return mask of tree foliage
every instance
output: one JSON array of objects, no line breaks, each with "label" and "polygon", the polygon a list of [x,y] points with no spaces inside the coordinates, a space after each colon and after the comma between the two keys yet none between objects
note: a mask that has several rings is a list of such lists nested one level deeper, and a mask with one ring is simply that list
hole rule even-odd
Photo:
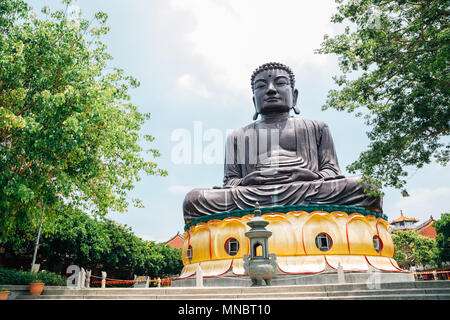
[{"label": "tree foliage", "polygon": [[[130,101],[129,90],[139,86],[139,82],[121,69],[109,68],[107,63],[111,59],[101,38],[108,33],[107,15],[99,11],[90,21],[79,16],[68,18],[64,10],[51,11],[48,7],[44,7],[38,16],[23,0],[0,0],[0,237],[4,239],[20,230],[31,230],[38,220],[40,210],[39,203],[46,205],[46,216],[55,216],[65,207],[76,208],[102,216],[110,210],[122,212],[128,207],[127,193],[140,178],[141,172],[151,175],[167,175],[154,162],[144,158],[139,144],[142,140],[153,141],[153,137],[140,131],[145,121],[150,118],[150,114],[140,112]],[[151,156],[159,156],[157,149],[150,149]],[[64,0],[63,4],[69,5],[72,1]]]},{"label": "tree foliage", "polygon": [[[39,257],[38,261],[41,265],[41,269],[56,271],[56,266],[78,265],[87,269],[92,269],[131,275],[135,274],[148,275],[152,277],[160,276],[175,275],[180,273],[182,268],[181,251],[164,244],[151,241],[144,241],[133,233],[131,228],[105,218],[93,218],[78,210],[65,210],[52,221],[46,221],[39,247]],[[21,242],[15,241],[19,235],[2,244],[10,252],[17,251],[19,255],[29,253],[34,244],[34,238],[23,239]]]},{"label": "tree foliage", "polygon": [[443,213],[440,219],[434,222],[433,226],[436,230],[437,235],[436,240],[438,249],[437,264],[450,263],[450,213]]},{"label": "tree foliage", "polygon": [[436,261],[437,249],[435,240],[418,234],[418,232],[414,230],[401,230],[393,232],[392,239],[394,243],[395,251],[394,259],[395,259],[401,268],[408,269],[412,266],[427,265],[434,265]]},{"label": "tree foliage", "polygon": [[450,53],[449,0],[335,0],[338,4],[337,13],[332,17],[332,22],[346,25],[345,32],[334,37],[326,35],[321,47],[317,52],[323,54],[336,54],[339,58],[339,64],[342,74],[333,78],[340,89],[330,90],[324,109],[330,108],[355,112],[357,116],[364,117],[371,130],[368,134],[370,144],[367,150],[361,153],[359,159],[349,166],[349,172],[361,171],[365,177],[365,181],[379,186],[389,186],[401,189],[403,194],[407,196],[406,181],[408,167],[420,168],[434,160],[443,165],[449,162],[450,146],[447,138],[450,131],[450,78],[449,61]]},{"label": "tree foliage", "polygon": [[177,249],[173,248],[169,245],[161,243],[156,244],[156,249],[164,258],[163,262],[161,266],[160,274],[167,275],[167,276],[174,275],[179,275],[183,268],[183,263],[181,258],[182,254],[181,249]]},{"label": "tree foliage", "polygon": [[93,268],[102,261],[103,257],[111,252],[111,240],[104,225],[99,221],[90,217],[82,212],[75,210],[64,210],[53,222],[47,221],[45,230],[40,242],[39,252],[45,262],[43,268],[48,270],[53,266],[61,262],[64,264],[73,264]]}]

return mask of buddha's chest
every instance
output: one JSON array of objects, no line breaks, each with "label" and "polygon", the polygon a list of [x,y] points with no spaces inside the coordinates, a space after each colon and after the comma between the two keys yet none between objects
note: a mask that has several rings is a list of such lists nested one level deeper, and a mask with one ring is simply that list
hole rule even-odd
[{"label": "buddha's chest", "polygon": [[258,143],[258,153],[261,154],[276,150],[286,151],[295,153],[297,148],[296,134],[294,125],[289,121],[283,123],[279,123],[264,125],[258,125],[256,128],[256,132]]}]

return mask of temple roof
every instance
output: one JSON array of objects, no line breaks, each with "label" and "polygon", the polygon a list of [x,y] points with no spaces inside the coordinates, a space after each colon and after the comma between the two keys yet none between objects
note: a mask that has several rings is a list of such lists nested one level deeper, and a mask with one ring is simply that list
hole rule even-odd
[{"label": "temple roof", "polygon": [[178,232],[177,234],[167,241],[164,243],[171,246],[174,248],[178,249],[182,248],[184,241],[184,237]]},{"label": "temple roof", "polygon": [[435,239],[437,235],[435,228],[431,224],[435,221],[431,215],[429,219],[420,225],[415,228],[419,233],[420,234],[429,238],[433,238]]},{"label": "temple roof", "polygon": [[390,222],[390,224],[395,224],[403,221],[416,222],[420,221],[414,218],[405,217],[403,214],[403,211],[402,210],[400,211],[401,215],[400,217]]}]

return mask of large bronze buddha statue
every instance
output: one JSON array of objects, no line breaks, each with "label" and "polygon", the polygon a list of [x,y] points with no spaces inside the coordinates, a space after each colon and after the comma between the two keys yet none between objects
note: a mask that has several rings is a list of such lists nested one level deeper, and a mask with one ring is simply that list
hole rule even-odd
[{"label": "large bronze buddha statue", "polygon": [[355,206],[378,212],[382,211],[382,197],[368,197],[364,191],[366,186],[361,184],[359,176],[345,177],[341,174],[332,138],[328,126],[320,121],[290,116],[291,109],[297,114],[301,113],[296,106],[298,91],[295,87],[295,78],[290,68],[280,63],[267,63],[256,69],[250,79],[253,92],[253,101],[256,111],[253,123],[236,130],[227,137],[224,170],[224,186],[208,189],[194,189],[186,195],[183,205],[183,211],[186,224],[201,216],[242,209],[253,208],[257,200],[262,207],[307,204],[329,204]]}]

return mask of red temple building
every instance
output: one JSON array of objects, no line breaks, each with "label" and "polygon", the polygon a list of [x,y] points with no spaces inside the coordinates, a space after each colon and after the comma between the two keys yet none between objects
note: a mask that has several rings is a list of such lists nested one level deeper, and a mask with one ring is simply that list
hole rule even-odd
[{"label": "red temple building", "polygon": [[178,232],[176,235],[164,243],[171,246],[174,248],[178,249],[182,248],[184,241],[184,237]]},{"label": "red temple building", "polygon": [[437,234],[435,229],[432,225],[435,220],[434,220],[432,216],[426,221],[419,225],[415,225],[419,220],[412,218],[407,217],[403,215],[403,211],[401,209],[401,216],[398,218],[390,222],[390,224],[392,227],[392,232],[403,230],[415,230],[421,235],[426,237],[435,239]]},{"label": "red temple building", "polygon": [[431,215],[429,219],[415,228],[418,232],[421,235],[426,237],[435,239],[437,235],[435,228],[431,224],[435,221]]}]

